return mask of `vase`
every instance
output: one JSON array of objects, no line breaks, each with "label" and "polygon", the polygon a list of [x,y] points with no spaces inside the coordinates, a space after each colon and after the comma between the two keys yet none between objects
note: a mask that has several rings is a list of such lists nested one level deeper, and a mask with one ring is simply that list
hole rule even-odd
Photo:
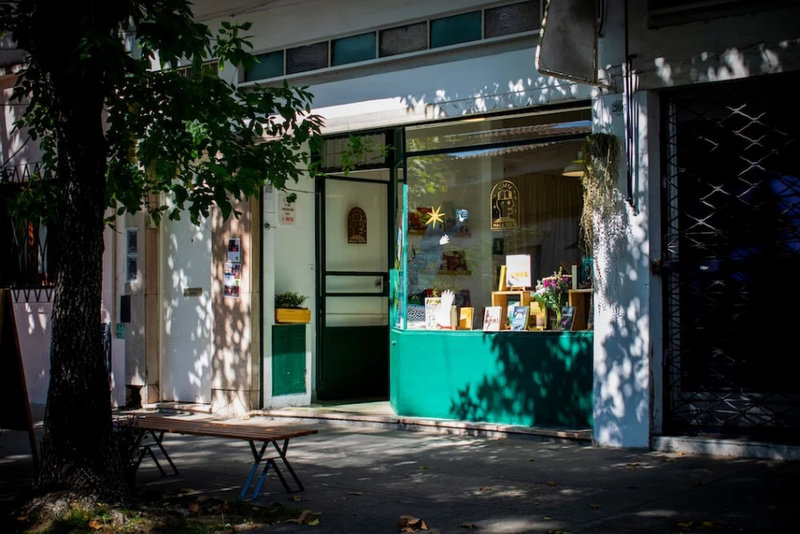
[{"label": "vase", "polygon": [[548,316],[550,323],[550,330],[560,330],[561,317],[561,313],[559,311],[551,310]]}]

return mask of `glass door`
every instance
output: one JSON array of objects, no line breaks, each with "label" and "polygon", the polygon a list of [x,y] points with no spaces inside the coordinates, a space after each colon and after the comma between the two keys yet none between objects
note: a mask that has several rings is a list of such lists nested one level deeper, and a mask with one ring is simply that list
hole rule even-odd
[{"label": "glass door", "polygon": [[318,181],[319,205],[319,255],[320,273],[318,302],[321,311],[318,334],[317,397],[321,400],[367,400],[388,398],[388,339],[389,317],[388,295],[389,207],[389,169],[350,172],[347,176],[329,175]]}]

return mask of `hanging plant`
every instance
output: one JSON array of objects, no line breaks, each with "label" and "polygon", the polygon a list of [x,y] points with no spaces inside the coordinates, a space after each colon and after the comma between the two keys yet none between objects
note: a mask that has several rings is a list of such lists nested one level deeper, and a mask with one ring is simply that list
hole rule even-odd
[{"label": "hanging plant", "polygon": [[616,186],[618,166],[619,144],[615,135],[603,133],[592,133],[585,139],[582,149],[584,168],[584,173],[581,179],[583,188],[583,209],[580,222],[580,227],[587,253],[591,255],[595,238],[594,223],[595,214],[600,215],[601,219],[606,220],[613,214],[619,194]]}]

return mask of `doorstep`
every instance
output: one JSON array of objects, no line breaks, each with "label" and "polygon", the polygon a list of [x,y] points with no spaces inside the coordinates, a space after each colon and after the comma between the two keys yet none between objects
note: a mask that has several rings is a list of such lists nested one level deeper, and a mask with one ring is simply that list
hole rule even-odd
[{"label": "doorstep", "polygon": [[361,404],[317,405],[254,410],[248,413],[252,417],[263,417],[269,419],[278,419],[335,424],[347,424],[384,427],[405,430],[433,431],[446,434],[491,437],[543,438],[573,441],[592,442],[592,429],[559,429],[521,426],[431,418],[400,416],[396,415],[387,402],[371,402]]},{"label": "doorstep", "polygon": [[161,403],[142,404],[142,409],[148,411],[154,411],[164,413],[181,413],[204,414],[212,414],[211,404],[197,403],[165,402],[159,402]]}]

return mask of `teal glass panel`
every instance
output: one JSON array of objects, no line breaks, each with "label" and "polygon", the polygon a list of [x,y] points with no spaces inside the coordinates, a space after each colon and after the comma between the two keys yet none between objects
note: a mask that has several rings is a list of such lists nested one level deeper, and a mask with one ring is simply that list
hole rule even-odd
[{"label": "teal glass panel", "polygon": [[374,59],[376,58],[376,36],[374,32],[338,39],[332,41],[332,66],[341,65]]},{"label": "teal glass panel", "polygon": [[431,48],[441,47],[466,42],[473,41],[481,39],[481,13],[477,11],[434,20],[431,21]]},{"label": "teal glass panel", "polygon": [[252,81],[283,76],[283,50],[262,54],[256,56],[258,62],[245,71],[245,81]]}]

